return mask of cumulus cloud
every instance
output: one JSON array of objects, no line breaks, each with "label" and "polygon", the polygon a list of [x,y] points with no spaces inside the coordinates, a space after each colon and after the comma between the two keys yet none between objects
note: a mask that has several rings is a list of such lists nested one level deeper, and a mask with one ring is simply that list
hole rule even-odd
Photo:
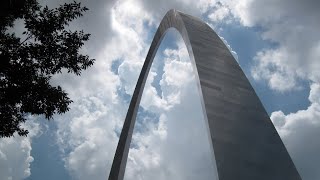
[{"label": "cumulus cloud", "polygon": [[72,105],[72,110],[63,116],[59,117],[56,117],[59,129],[57,133],[58,142],[61,148],[65,153],[65,166],[74,178],[79,179],[105,179],[107,175],[107,169],[110,168],[118,138],[117,133],[121,127],[123,121],[118,117],[123,117],[124,111],[118,103],[107,104],[105,103],[111,100],[102,96],[93,96],[87,97],[83,97],[81,101],[77,101],[77,105]]},{"label": "cumulus cloud", "polygon": [[283,1],[257,1],[249,0],[236,4],[231,1],[228,4],[233,15],[239,19],[244,26],[257,26],[263,28],[262,38],[276,44],[273,48],[258,52],[255,58],[255,64],[252,71],[253,77],[257,80],[266,80],[272,89],[283,91],[287,91],[291,89],[299,88],[298,79],[315,81],[319,82],[320,72],[319,74],[320,65],[319,61],[320,53],[319,49],[320,40],[318,33],[320,29],[320,24],[316,22],[320,17],[320,13],[318,9],[320,5],[318,1],[298,1],[300,0],[291,1],[287,0]]},{"label": "cumulus cloud", "polygon": [[292,1],[287,0],[281,1],[272,0],[268,1],[247,0],[239,2],[232,1],[225,1],[234,17],[239,20],[242,25],[249,27],[260,27],[262,30],[261,35],[263,39],[274,44],[270,49],[264,49],[258,52],[254,59],[251,74],[255,80],[267,82],[270,88],[277,91],[284,92],[303,88],[299,81],[307,81],[311,83],[309,96],[310,106],[306,109],[295,112],[284,114],[281,110],[272,113],[271,118],[286,146],[298,169],[303,179],[310,180],[319,179],[319,159],[318,153],[320,148],[320,144],[316,140],[319,135],[320,130],[319,113],[319,100],[320,60],[319,62],[320,53],[319,49],[320,39],[318,35],[320,28],[320,24],[316,22],[320,17],[319,9],[320,5],[319,1],[300,1],[296,0]]},{"label": "cumulus cloud", "polygon": [[291,1],[287,0],[283,1],[278,1],[274,0],[268,1],[244,0],[240,1],[232,0],[226,0],[222,1],[210,1],[210,3],[199,3],[213,25],[219,22],[227,23],[239,21],[243,26],[250,27],[258,27],[262,30],[261,35],[262,39],[270,42],[274,44],[270,49],[264,49],[257,53],[252,68],[251,73],[255,80],[266,81],[271,89],[283,92],[295,89],[300,89],[299,80],[310,80],[314,82],[319,82],[320,78],[319,70],[320,66],[319,60],[320,54],[320,40],[318,33],[320,29],[320,25],[316,22],[320,17],[319,9],[320,3],[312,0],[304,1],[295,0]]},{"label": "cumulus cloud", "polygon": [[[104,179],[108,176],[118,139],[119,135],[128,105],[127,101],[121,94],[131,94],[135,84],[147,50],[145,46],[146,37],[142,36],[145,34],[144,22],[148,24],[149,18],[147,14],[143,11],[132,1],[126,1],[113,3],[109,10],[103,11],[104,15],[110,17],[109,27],[98,30],[102,32],[106,30],[102,36],[108,36],[107,41],[99,44],[100,51],[96,51],[90,52],[96,61],[93,67],[84,72],[81,77],[81,82],[76,76],[65,74],[60,74],[52,78],[52,84],[60,84],[70,95],[74,102],[71,106],[71,110],[62,116],[56,116],[55,119],[58,125],[57,138],[57,142],[63,154],[66,168],[75,179]],[[113,73],[113,69],[110,68],[115,60],[122,62],[117,69],[118,74]],[[90,41],[85,48],[94,46],[96,45]],[[101,7],[106,7],[105,2],[101,2]],[[96,21],[95,17],[91,16],[91,21]],[[112,29],[112,36],[107,30]],[[103,17],[98,19],[103,22]]]},{"label": "cumulus cloud", "polygon": [[213,1],[210,5],[209,4],[210,8],[208,6],[207,10],[209,21],[215,23],[223,23],[227,24],[231,23],[232,19],[230,11],[230,8],[225,4],[218,1],[219,2],[217,2],[213,4]]},{"label": "cumulus cloud", "polygon": [[228,17],[229,13],[229,9],[226,7],[222,7],[220,8],[219,8],[212,13],[207,17],[209,17],[211,21],[220,21],[226,18],[227,15]]},{"label": "cumulus cloud", "polygon": [[[180,37],[177,49],[165,49],[163,53],[165,56],[164,61],[164,72],[160,82],[162,93],[162,98],[170,104],[171,101],[171,108],[160,109],[164,107],[158,107],[160,114],[159,120],[149,122],[147,131],[135,133],[133,139],[135,146],[130,149],[125,179],[205,179],[211,179],[215,177],[212,159],[212,153],[209,146],[209,141],[201,108],[199,93],[195,82],[195,78],[185,45],[181,43],[182,38]],[[143,94],[142,100],[151,98],[147,94]]]},{"label": "cumulus cloud", "polygon": [[289,60],[289,55],[285,54],[280,51],[272,50],[265,50],[258,52],[254,59],[254,61],[256,64],[252,67],[251,72],[252,75],[255,80],[261,80],[266,79],[268,80],[268,84],[270,88],[275,89],[282,92],[290,90],[294,88],[297,88],[296,77],[297,79],[294,69],[292,69],[285,64],[281,63],[279,59],[285,60]]},{"label": "cumulus cloud", "polygon": [[307,109],[299,111],[285,115],[282,111],[276,111],[271,114],[271,118],[278,131],[284,142],[300,173],[303,179],[309,180],[318,179],[320,178],[319,168],[319,164],[320,160],[319,155],[320,144],[317,138],[320,136],[320,96],[319,98],[320,90],[320,84],[312,84],[309,97],[310,105]]},{"label": "cumulus cloud", "polygon": [[0,141],[0,179],[7,180],[18,180],[26,178],[30,176],[31,172],[30,165],[34,159],[31,155],[32,146],[31,148],[32,139],[40,133],[40,128],[38,123],[35,123],[33,119],[29,116],[27,123],[23,124],[29,131],[28,137],[21,137],[15,133],[15,137],[5,138],[1,138]]}]

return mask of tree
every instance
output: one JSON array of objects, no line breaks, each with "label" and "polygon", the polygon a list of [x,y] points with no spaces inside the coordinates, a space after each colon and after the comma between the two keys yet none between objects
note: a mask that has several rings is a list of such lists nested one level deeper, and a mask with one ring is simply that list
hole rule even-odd
[{"label": "tree", "polygon": [[[79,76],[82,70],[86,69],[94,64],[94,59],[90,59],[88,55],[84,55],[79,52],[85,41],[89,39],[90,34],[86,34],[82,31],[75,31],[67,30],[66,28],[72,20],[82,16],[82,14],[89,9],[76,2],[60,5],[58,8],[50,9],[46,6],[42,8],[36,0],[7,0],[5,4],[5,8],[1,7],[0,28],[0,129],[0,137],[11,137],[16,132],[21,136],[27,136],[28,130],[24,129],[21,124],[26,121],[26,114],[37,115],[44,115],[49,121],[55,113],[66,113],[69,109],[69,105],[72,101],[64,90],[60,86],[54,87],[49,82],[51,78],[54,74],[61,73],[62,69],[66,69],[70,73],[74,73]],[[13,27],[14,23],[16,19],[23,19],[25,26],[24,39],[17,37],[15,33],[9,32],[8,29]]]}]

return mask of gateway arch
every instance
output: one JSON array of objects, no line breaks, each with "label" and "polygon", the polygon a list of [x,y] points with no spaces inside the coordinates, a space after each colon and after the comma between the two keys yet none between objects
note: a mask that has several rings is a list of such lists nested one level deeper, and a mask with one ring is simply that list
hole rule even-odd
[{"label": "gateway arch", "polygon": [[199,19],[175,10],[169,10],[161,22],[152,42],[136,85],[129,107],[124,123],[109,176],[109,180],[123,180],[125,169],[134,126],[139,105],[146,80],[155,55],[163,37],[169,28],[175,28],[181,35],[187,47],[195,75],[200,95],[200,99],[209,135],[210,145],[215,158],[217,174],[219,180],[302,180],[296,169],[285,147],[262,104],[248,80],[229,50],[216,33],[205,23]]}]

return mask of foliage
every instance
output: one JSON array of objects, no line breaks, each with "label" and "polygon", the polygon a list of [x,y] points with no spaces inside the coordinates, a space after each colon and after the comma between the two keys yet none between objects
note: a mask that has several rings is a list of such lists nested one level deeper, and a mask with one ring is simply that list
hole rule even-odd
[{"label": "foliage", "polygon": [[[53,75],[61,72],[62,69],[66,69],[70,73],[74,73],[79,76],[83,70],[94,64],[94,59],[89,59],[89,57],[80,53],[79,50],[89,38],[90,34],[86,34],[82,31],[76,31],[66,30],[66,28],[72,20],[82,16],[82,14],[89,9],[76,2],[62,5],[54,9],[50,9],[46,6],[42,8],[36,0],[27,0],[17,3],[14,1],[10,1],[9,5],[4,11],[0,18],[0,118],[0,137],[10,137],[16,132],[21,136],[27,136],[28,130],[24,129],[21,124],[26,121],[25,114],[40,115],[44,114],[47,119],[51,119],[55,113],[64,113],[69,110],[69,104],[72,102],[65,91],[59,86],[55,87],[50,85],[50,80]],[[13,28],[15,20],[22,19],[25,25],[25,30],[22,34],[26,37],[23,41],[8,29]]]}]

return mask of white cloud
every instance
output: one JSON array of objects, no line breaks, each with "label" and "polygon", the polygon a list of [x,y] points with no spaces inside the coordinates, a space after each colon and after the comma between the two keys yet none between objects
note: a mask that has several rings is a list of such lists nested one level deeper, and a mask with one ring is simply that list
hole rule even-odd
[{"label": "white cloud", "polygon": [[311,87],[309,98],[311,105],[305,110],[300,110],[296,112],[285,115],[282,111],[276,111],[271,114],[271,118],[285,144],[301,175],[302,179],[311,180],[320,178],[319,167],[320,158],[319,155],[320,144],[317,137],[320,137],[320,100],[319,96],[320,92],[320,84],[312,84]]},{"label": "white cloud", "polygon": [[[185,45],[181,44],[182,38],[180,37],[178,43],[178,49],[166,49],[163,54],[165,55],[164,73],[160,82],[162,93],[162,99],[166,100],[169,104],[173,103],[169,109],[158,110],[161,114],[158,122],[150,122],[146,132],[135,132],[133,139],[133,143],[137,145],[130,149],[125,179],[160,179],[212,179],[214,176],[213,172],[212,155],[210,150],[208,136],[205,125],[204,119],[201,108],[199,93],[196,85],[192,68]],[[147,94],[143,94],[142,100],[151,98]]]},{"label": "white cloud", "polygon": [[28,137],[22,137],[16,134],[14,137],[6,138],[1,138],[0,141],[0,179],[5,180],[18,180],[26,178],[30,176],[31,172],[30,165],[34,159],[31,155],[32,146],[31,148],[32,139],[40,133],[40,129],[39,124],[35,123],[34,120],[29,117],[25,124],[23,124],[29,131]]},{"label": "white cloud", "polygon": [[134,89],[139,75],[139,71],[137,70],[141,69],[142,65],[142,62],[135,62],[129,61],[125,61],[119,66],[118,71],[119,75],[121,79],[122,86],[123,86],[127,94],[133,94]]},{"label": "white cloud", "polygon": [[213,12],[208,15],[208,17],[211,21],[215,22],[219,22],[223,20],[228,16],[230,15],[230,11],[228,7],[224,6],[218,6]]},{"label": "white cloud", "polygon": [[268,80],[269,87],[276,90],[284,92],[285,91],[291,90],[293,88],[297,88],[298,86],[295,81],[296,75],[293,69],[291,69],[285,64],[281,63],[281,59],[283,61],[287,61],[289,60],[289,56],[281,51],[282,50],[277,51],[273,50],[265,50],[258,52],[254,59],[255,65],[252,67],[251,72],[252,75],[255,80],[259,80],[266,79]]},{"label": "white cloud", "polygon": [[[54,77],[52,82],[61,85],[70,94],[71,98],[74,102],[71,106],[71,110],[62,116],[56,116],[55,119],[58,125],[57,140],[59,146],[64,154],[65,166],[74,179],[103,179],[107,178],[111,165],[118,139],[118,133],[120,132],[128,105],[118,92],[119,89],[125,89],[126,93],[131,94],[134,87],[147,50],[145,43],[147,37],[143,36],[146,32],[144,26],[150,22],[148,15],[143,11],[132,1],[127,1],[123,2],[116,2],[110,11],[105,11],[105,16],[110,16],[110,27],[106,29],[112,29],[112,34],[105,43],[99,46],[101,50],[92,54],[96,60],[94,66],[85,71],[80,78],[70,75],[63,74]],[[118,75],[114,74],[111,69],[112,62],[119,60],[122,62],[118,69]],[[85,46],[94,46],[94,44],[89,43]],[[105,32],[105,36],[110,36],[109,32]]]},{"label": "white cloud", "polygon": [[249,27],[259,27],[263,29],[262,36],[263,39],[275,44],[271,49],[265,49],[258,52],[255,58],[255,63],[252,68],[252,75],[257,80],[264,80],[268,82],[270,88],[276,90],[283,92],[296,89],[300,89],[299,80],[309,80],[316,82],[320,82],[320,63],[319,59],[320,55],[320,40],[318,33],[320,29],[320,24],[316,22],[320,17],[320,11],[318,11],[320,6],[319,2],[311,0],[305,1],[293,0],[295,1],[286,0],[282,1],[272,0],[261,1],[251,0],[244,0],[240,1],[232,0],[226,0],[218,2],[212,1],[209,3],[202,3],[204,7],[205,12],[209,12],[208,16],[209,20],[227,23],[226,17],[233,17],[232,21],[237,20],[243,25]]},{"label": "white cloud", "polygon": [[262,34],[263,39],[274,44],[270,49],[264,49],[257,53],[255,57],[251,73],[255,80],[263,80],[267,82],[270,88],[284,93],[291,90],[300,89],[302,85],[298,82],[302,80],[311,82],[309,100],[311,105],[306,109],[291,113],[286,115],[281,111],[272,112],[271,118],[285,144],[303,179],[308,180],[320,179],[319,168],[319,164],[320,160],[318,154],[320,149],[320,145],[317,140],[320,130],[319,104],[320,60],[320,47],[319,49],[320,40],[319,36],[320,24],[317,22],[320,17],[320,2],[311,0],[305,1],[293,0],[295,1],[285,0],[281,1],[273,0],[258,1],[254,0],[236,1],[231,0],[224,2],[229,6],[231,14],[236,18],[245,26],[251,27],[255,26],[263,29]]},{"label": "white cloud", "polygon": [[122,125],[124,114],[124,110],[120,103],[105,103],[108,102],[113,102],[110,99],[103,96],[95,96],[93,95],[89,97],[82,97],[82,100],[78,100],[72,107],[71,111],[63,116],[54,117],[58,124],[59,129],[57,133],[58,141],[60,147],[65,153],[65,165],[73,177],[77,179],[105,179],[107,175],[106,172],[109,167],[110,169],[118,138],[116,133]]},{"label": "white cloud", "polygon": [[257,1],[251,0],[249,1],[242,1],[238,4],[233,1],[227,1],[227,4],[234,17],[238,18],[243,25],[248,26],[258,26],[263,29],[262,38],[276,44],[272,49],[264,50],[257,53],[255,66],[253,68],[253,76],[257,79],[266,80],[272,89],[283,91],[299,88],[298,80],[301,79],[319,82],[320,72],[319,74],[320,64],[319,58],[320,56],[320,47],[319,49],[320,40],[318,33],[320,29],[320,24],[316,22],[320,17],[320,13],[318,9],[320,5],[318,1],[298,1],[300,0],[291,1],[287,0],[283,1],[270,0],[272,1]]}]

